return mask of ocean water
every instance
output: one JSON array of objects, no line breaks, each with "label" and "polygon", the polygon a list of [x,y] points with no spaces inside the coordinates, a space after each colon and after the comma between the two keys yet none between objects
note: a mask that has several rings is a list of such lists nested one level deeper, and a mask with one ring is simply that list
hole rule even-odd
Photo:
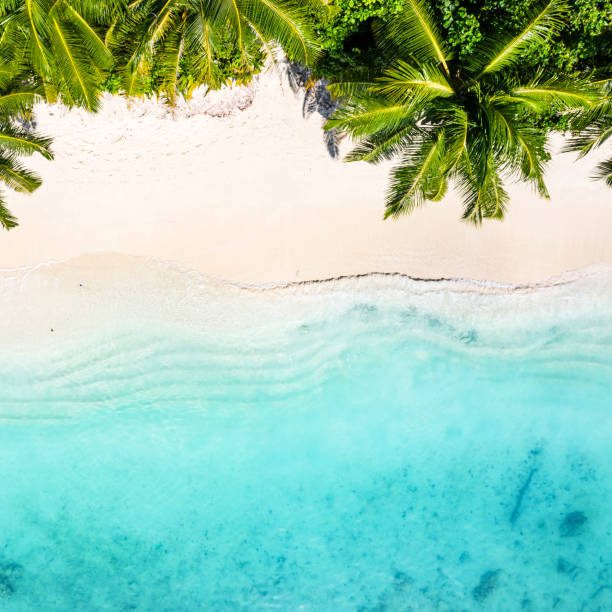
[{"label": "ocean water", "polygon": [[512,291],[503,288],[415,282],[399,278],[354,279],[266,292],[191,286],[183,296],[199,319],[99,315],[84,333],[61,337],[61,324],[38,345],[2,347],[0,387],[0,609],[8,611],[187,611],[196,610],[431,611],[612,611],[612,283],[608,272],[553,287]]}]

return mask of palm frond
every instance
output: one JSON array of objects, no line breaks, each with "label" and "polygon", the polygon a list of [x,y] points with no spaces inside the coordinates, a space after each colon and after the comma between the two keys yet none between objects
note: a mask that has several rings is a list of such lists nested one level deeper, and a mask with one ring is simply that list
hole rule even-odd
[{"label": "palm frond", "polygon": [[[47,17],[47,12],[45,4],[39,0],[24,0],[24,4],[23,21],[27,22],[26,26],[29,30],[28,43],[28,49],[32,63],[36,69],[42,73],[46,73],[49,71],[50,51],[46,42],[49,37],[49,29]],[[19,16],[15,16],[14,21],[18,20]],[[17,21],[17,29],[19,29],[19,22]]]},{"label": "palm frond", "polygon": [[138,0],[131,5],[130,11],[113,22],[105,37],[105,43],[118,54],[123,55],[123,59],[116,70],[121,82],[121,90],[128,96],[137,96],[144,92],[151,67],[154,48],[149,39],[150,24],[148,22],[149,15],[153,8],[149,0]]},{"label": "palm frond", "polygon": [[487,161],[485,175],[478,181],[470,163],[469,157],[466,153],[463,159],[459,184],[464,206],[464,212],[461,218],[476,225],[481,225],[484,219],[502,219],[509,203],[509,196],[504,187],[494,161],[491,156]]},{"label": "palm frond", "polygon": [[405,103],[416,99],[425,100],[440,97],[451,97],[455,92],[441,71],[435,65],[423,63],[417,69],[402,60],[398,60],[389,68],[383,72],[383,76],[378,79],[381,85],[377,85],[372,88],[395,102]]},{"label": "palm frond", "polygon": [[549,109],[551,104],[555,104],[557,107],[565,109],[587,108],[597,102],[598,98],[598,94],[596,90],[580,84],[572,85],[567,83],[563,83],[556,80],[543,83],[538,83],[522,87],[518,87],[512,90],[511,94],[516,100],[528,101],[532,102],[538,109],[543,110]]},{"label": "palm frond", "polygon": [[[578,113],[571,123],[573,134],[564,147],[564,151],[577,151],[579,159],[602,145],[612,138],[612,98],[610,94],[612,89],[612,80],[606,79],[600,83],[603,96],[599,103]],[[612,158],[602,161],[597,165],[591,178],[595,180],[604,180],[608,186],[612,188]]]},{"label": "palm frond", "polygon": [[175,0],[165,0],[160,6],[156,6],[153,14],[153,18],[148,24],[146,40],[151,51],[157,43],[163,40],[166,34],[172,26],[176,17],[177,17],[181,7]]},{"label": "palm frond", "polygon": [[394,104],[385,98],[371,96],[358,99],[350,100],[337,110],[325,124],[325,129],[338,129],[347,133],[353,137],[368,136],[380,131],[389,132],[394,130],[408,122],[414,122],[418,112],[418,107],[401,104]]},{"label": "palm frond", "polygon": [[391,172],[391,182],[387,194],[386,203],[385,218],[394,217],[411,212],[416,208],[424,204],[427,199],[428,195],[436,195],[440,190],[441,171],[440,162],[444,156],[444,133],[440,132],[415,142],[408,146],[398,165]]},{"label": "palm frond", "polygon": [[111,53],[103,41],[87,21],[69,3],[63,3],[63,17],[72,24],[79,37],[79,44],[83,46],[87,51],[91,62],[98,68],[102,70],[109,70],[113,64],[113,58]]},{"label": "palm frond", "polygon": [[13,90],[9,93],[0,94],[0,116],[15,116],[22,115],[36,103],[42,100],[42,98],[38,93],[27,91]]},{"label": "palm frond", "polygon": [[14,78],[16,70],[15,66],[5,62],[4,60],[3,62],[0,55],[0,89],[5,90],[12,79]]},{"label": "palm frond", "polygon": [[[582,109],[574,115],[570,123],[573,135],[566,144],[563,150],[566,152],[573,151],[577,151],[580,158],[604,144],[612,135],[612,97],[606,96],[598,103],[589,108]],[[602,93],[607,94],[607,87],[602,90]]]},{"label": "palm frond", "polygon": [[497,168],[513,174],[523,181],[528,181],[532,183],[539,195],[546,198],[550,197],[544,182],[544,168],[545,162],[549,157],[546,147],[546,135],[531,127],[523,124],[517,117],[517,107],[516,103],[502,104],[498,99],[493,103],[488,103],[484,105],[489,122],[491,143],[490,152],[495,159]]},{"label": "palm frond", "polygon": [[180,90],[179,83],[179,65],[183,50],[184,38],[183,39],[185,24],[183,20],[181,27],[172,29],[167,35],[163,41],[162,50],[157,53],[161,82],[158,89],[166,96],[166,101],[173,105]]},{"label": "palm frond", "polygon": [[[229,25],[229,29],[233,34],[233,36],[244,62],[247,56],[245,46],[246,46],[245,31],[248,27],[248,23],[244,21],[244,19],[240,9],[238,0],[227,0],[224,2],[220,3],[220,11]],[[266,37],[255,27],[251,25],[251,29],[258,32],[261,37]]]},{"label": "palm frond", "polygon": [[7,186],[16,191],[31,193],[41,185],[42,181],[40,177],[35,173],[29,170],[19,163],[14,156],[0,155],[0,181],[3,181]]},{"label": "palm frond", "polygon": [[432,175],[432,179],[428,185],[425,195],[426,200],[432,202],[439,202],[446,196],[448,189],[448,181],[444,174]]},{"label": "palm frond", "polygon": [[147,80],[151,65],[151,57],[141,56],[138,59],[130,62],[118,70],[119,77],[121,82],[121,88],[125,95],[129,97],[142,95],[147,86]]},{"label": "palm frond", "polygon": [[540,113],[545,108],[540,100],[538,103],[530,99],[511,95],[505,92],[489,96],[488,97],[488,102],[496,104],[502,104],[508,106],[508,107],[514,105],[517,112],[525,111],[533,113]]},{"label": "palm frond", "polygon": [[0,147],[19,155],[30,155],[36,153],[40,154],[47,159],[53,159],[53,154],[51,151],[51,139],[34,134],[24,129],[11,124],[6,121],[0,121]]},{"label": "palm frond", "polygon": [[291,0],[240,0],[240,11],[246,21],[251,24],[269,40],[274,40],[283,48],[289,59],[302,62],[308,65],[312,64],[318,55],[319,49],[314,32],[308,20],[304,5],[297,1]]},{"label": "palm frond", "polygon": [[19,226],[17,220],[12,214],[6,207],[6,203],[3,196],[2,192],[0,192],[0,224],[5,230],[9,230],[14,227]]},{"label": "palm frond", "polygon": [[[559,30],[563,24],[563,18],[567,10],[566,0],[546,0],[543,4],[539,4],[530,14],[527,24],[519,34],[498,44],[491,40],[485,40],[475,52],[473,57],[478,58],[473,67],[474,71],[479,73],[477,78],[499,71],[517,62],[524,50],[532,45],[545,42],[548,37]],[[488,58],[483,62],[477,62],[482,56]]]},{"label": "palm frond", "polygon": [[449,76],[448,62],[452,57],[435,22],[430,6],[421,0],[406,0],[402,10],[387,22],[381,23],[376,27],[376,33],[382,47],[390,53],[396,56],[405,58],[412,57],[422,62],[428,62],[441,65],[445,73]]},{"label": "palm frond", "polygon": [[537,194],[546,199],[550,198],[544,179],[545,162],[550,158],[546,147],[547,140],[545,135],[538,132],[532,128],[517,128],[515,135],[515,139],[516,145],[514,155],[509,156],[510,163],[516,167],[520,180],[531,182]]},{"label": "palm frond", "polygon": [[374,80],[370,81],[366,79],[362,80],[351,80],[335,82],[328,85],[327,88],[333,98],[337,100],[345,100],[353,98],[367,96],[376,86]]},{"label": "palm frond", "polygon": [[96,111],[99,105],[98,87],[100,83],[99,75],[87,54],[80,45],[79,39],[69,24],[56,18],[51,18],[51,28],[53,32],[52,44],[54,52],[54,63],[58,69],[58,76],[61,81],[62,87],[69,95],[68,102],[73,101],[91,111]]},{"label": "palm frond", "polygon": [[350,162],[355,161],[364,161],[369,163],[376,164],[386,160],[391,160],[402,152],[415,138],[423,136],[423,132],[417,127],[413,121],[408,121],[404,124],[393,130],[377,132],[371,136],[360,141],[348,154],[345,159]]},{"label": "palm frond", "polygon": [[135,4],[129,0],[70,0],[70,5],[90,23],[102,25],[110,25],[115,19],[123,17],[128,12],[128,6]]},{"label": "palm frond", "polygon": [[468,116],[464,109],[458,106],[452,106],[448,111],[448,117],[452,119],[445,124],[446,146],[446,154],[442,165],[444,175],[452,177],[467,148],[468,136],[470,125]]},{"label": "palm frond", "polygon": [[[155,54],[164,55],[163,43],[166,32],[171,28],[178,10],[176,0],[135,0],[124,14],[119,14],[106,32],[105,43],[121,60],[116,70],[121,82],[121,89],[126,96],[141,96],[147,88]],[[164,62],[162,58],[159,63],[163,72]]]},{"label": "palm frond", "polygon": [[196,8],[190,16],[185,29],[185,43],[186,51],[194,59],[193,66],[198,76],[198,81],[206,84],[213,89],[222,84],[220,74],[214,56],[217,44],[218,34],[216,26],[218,15],[216,11],[211,11],[204,5],[209,3],[198,2]]}]

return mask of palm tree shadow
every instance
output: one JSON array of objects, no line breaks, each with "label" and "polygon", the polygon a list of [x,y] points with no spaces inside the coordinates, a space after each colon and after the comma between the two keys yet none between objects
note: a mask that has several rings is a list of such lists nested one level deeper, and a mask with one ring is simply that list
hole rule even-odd
[{"label": "palm tree shadow", "polygon": [[[290,87],[295,93],[303,91],[302,115],[307,118],[316,112],[325,119],[329,119],[338,106],[331,96],[327,88],[328,81],[324,79],[313,81],[311,71],[302,65],[295,63],[288,63],[286,72]],[[324,131],[323,138],[330,157],[337,159],[340,154],[339,147],[340,135],[336,129]]]}]

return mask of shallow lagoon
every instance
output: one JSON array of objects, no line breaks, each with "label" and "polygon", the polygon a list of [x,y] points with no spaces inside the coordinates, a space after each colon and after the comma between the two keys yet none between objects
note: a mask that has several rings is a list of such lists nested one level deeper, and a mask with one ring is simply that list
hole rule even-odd
[{"label": "shallow lagoon", "polygon": [[266,295],[234,292],[224,302],[223,291],[197,296],[198,309],[217,309],[205,324],[124,320],[97,325],[98,332],[39,351],[4,354],[0,389],[0,610],[326,610],[397,611],[527,610],[600,611],[612,609],[612,417],[612,294],[599,280],[525,292],[484,294],[385,278],[377,283],[348,279],[331,288],[321,285]]}]

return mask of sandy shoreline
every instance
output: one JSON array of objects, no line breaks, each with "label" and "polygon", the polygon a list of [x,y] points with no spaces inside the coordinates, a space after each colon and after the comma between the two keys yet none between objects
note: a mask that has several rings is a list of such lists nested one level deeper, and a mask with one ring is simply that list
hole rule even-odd
[{"label": "sandy shoreline", "polygon": [[106,254],[85,256],[26,269],[0,270],[0,324],[1,348],[12,360],[19,354],[33,356],[46,349],[62,352],[68,347],[100,341],[113,343],[115,338],[138,331],[155,336],[169,327],[188,334],[212,333],[216,337],[246,336],[254,330],[265,337],[267,332],[296,326],[301,321],[327,321],[335,316],[341,317],[364,304],[380,310],[420,311],[456,327],[479,328],[488,333],[509,325],[525,328],[567,320],[591,320],[599,316],[610,318],[612,298],[612,266],[600,265],[561,275],[545,282],[515,285],[487,281],[451,280],[428,282],[394,274],[374,274],[336,279],[323,282],[303,281],[265,286],[235,283],[210,277],[176,264],[169,264],[153,258]]},{"label": "sandy shoreline", "polygon": [[[593,157],[576,163],[573,155],[556,156],[547,172],[551,201],[538,200],[525,186],[511,186],[512,204],[507,220],[476,229],[459,221],[460,207],[454,195],[400,220],[381,220],[388,167],[343,163],[330,157],[321,131],[322,117],[316,113],[305,119],[302,113],[303,94],[295,93],[273,73],[261,77],[255,91],[239,91],[200,101],[170,116],[153,101],[131,102],[109,96],[98,116],[51,106],[40,106],[36,113],[39,131],[54,137],[55,161],[26,160],[43,175],[44,186],[32,196],[10,195],[7,203],[22,224],[0,239],[0,269],[14,269],[91,254],[112,253],[150,257],[178,263],[203,274],[244,283],[278,283],[374,272],[396,272],[423,278],[464,278],[514,283],[539,281],[590,265],[612,263],[612,191],[587,179],[597,160]],[[241,107],[226,118],[201,113],[224,114],[224,104]]]}]

